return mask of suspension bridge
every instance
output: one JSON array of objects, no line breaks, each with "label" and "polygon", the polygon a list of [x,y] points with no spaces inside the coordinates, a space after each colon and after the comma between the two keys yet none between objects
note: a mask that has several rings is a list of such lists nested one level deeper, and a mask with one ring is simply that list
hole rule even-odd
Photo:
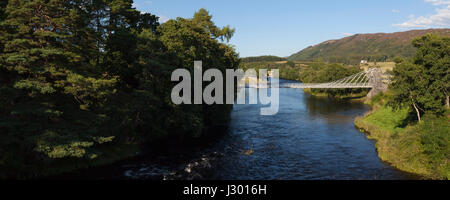
[{"label": "suspension bridge", "polygon": [[277,87],[284,88],[308,88],[315,89],[313,88],[322,89],[327,89],[327,88],[331,89],[336,88],[334,89],[353,88],[374,88],[383,83],[382,73],[379,68],[371,68],[366,71],[363,71],[353,75],[334,81],[326,83],[282,83]]},{"label": "suspension bridge", "polygon": [[[334,89],[357,88],[367,88],[371,89],[371,90],[366,97],[370,98],[377,94],[381,91],[385,92],[387,89],[387,82],[389,82],[389,77],[384,76],[380,68],[369,68],[368,70],[364,71],[358,73],[335,81],[324,83],[281,83],[275,84],[270,81],[265,84],[251,84],[245,86],[252,88],[266,88],[270,87],[287,88],[299,88],[322,89]],[[268,75],[271,77],[271,74]]]}]

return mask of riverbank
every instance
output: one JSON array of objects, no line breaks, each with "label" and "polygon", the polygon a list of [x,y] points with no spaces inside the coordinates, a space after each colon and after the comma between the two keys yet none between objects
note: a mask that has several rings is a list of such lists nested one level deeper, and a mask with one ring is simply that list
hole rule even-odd
[{"label": "riverbank", "polygon": [[449,150],[449,135],[450,129],[447,117],[439,118],[429,116],[424,118],[423,122],[414,124],[409,116],[409,110],[405,109],[397,111],[393,110],[381,102],[368,102],[372,105],[372,110],[363,116],[355,118],[355,126],[363,132],[367,133],[367,137],[376,141],[376,148],[380,159],[403,171],[420,175],[427,179],[450,179]]},{"label": "riverbank", "polygon": [[158,181],[163,180],[211,180],[217,167],[218,161],[224,154],[206,149],[193,152],[181,152],[177,154],[173,153],[168,154],[150,153],[140,154],[127,159],[104,165],[95,166],[53,176],[45,177],[42,179],[49,180],[101,180],[105,179],[110,180],[154,180]]},{"label": "riverbank", "polygon": [[[338,99],[347,100],[363,102],[367,94],[367,92],[365,91],[363,91],[359,93],[352,93],[340,95],[333,96],[331,96],[335,98]],[[314,92],[310,89],[309,88],[305,88],[304,87],[303,92],[314,96],[321,97],[328,97],[332,95],[328,94],[330,93],[318,92]]]},{"label": "riverbank", "polygon": [[[199,137],[182,138],[170,137],[154,141],[145,145],[130,145],[119,147],[122,145],[110,145],[110,149],[105,149],[106,154],[99,159],[93,160],[89,162],[79,159],[76,165],[73,165],[74,161],[68,162],[66,166],[61,163],[55,164],[53,168],[58,170],[43,174],[43,171],[38,171],[41,175],[35,178],[57,180],[66,179],[134,179],[157,180],[196,180],[211,179],[211,175],[217,165],[217,159],[224,155],[209,149],[222,139],[227,132],[228,126],[217,126],[205,129],[203,134]],[[136,170],[130,170],[122,171],[121,166],[135,166],[139,168]],[[145,167],[144,171],[139,167],[143,164],[155,167]],[[168,169],[162,169],[158,167],[164,165]]]},{"label": "riverbank", "polygon": [[26,157],[22,152],[15,152],[18,159],[12,163],[8,163],[9,168],[0,172],[0,179],[17,179],[21,180],[28,179],[39,179],[47,177],[57,176],[57,175],[86,169],[109,165],[121,161],[132,158],[139,155],[140,149],[138,145],[132,144],[109,144],[96,148],[98,157],[84,158],[67,158],[54,160],[44,159],[39,163],[27,163],[21,159]]},{"label": "riverbank", "polygon": [[[217,156],[216,154],[206,154],[196,155],[201,149],[206,149],[210,144],[214,144],[222,138],[226,132],[228,126],[218,126],[205,129],[205,133],[198,137],[186,137],[182,139],[174,136],[160,139],[147,144],[143,144],[119,142],[110,143],[96,147],[96,156],[89,157],[56,159],[52,160],[43,158],[39,163],[27,163],[22,159],[27,157],[23,152],[15,150],[7,155],[12,156],[16,155],[17,159],[13,162],[8,163],[8,168],[0,171],[0,179],[63,179],[66,177],[79,177],[75,174],[83,173],[85,171],[95,171],[99,172],[110,167],[124,162],[128,162],[134,160],[147,160],[152,163],[154,157],[163,157],[169,155],[179,155],[182,157],[188,157],[190,159],[178,164],[184,168],[178,171],[167,179],[178,179],[185,177],[188,179],[192,176],[199,177],[207,177],[207,168],[214,168],[213,162]],[[188,162],[191,162],[192,173],[183,173],[184,169],[189,167]],[[83,176],[88,179],[91,176]]]}]

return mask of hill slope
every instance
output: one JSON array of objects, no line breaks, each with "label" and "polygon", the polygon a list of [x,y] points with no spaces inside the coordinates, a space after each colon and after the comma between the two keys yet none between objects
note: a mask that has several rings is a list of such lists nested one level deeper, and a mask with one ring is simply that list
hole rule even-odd
[{"label": "hill slope", "polygon": [[355,64],[364,59],[371,61],[385,61],[391,59],[396,56],[410,57],[415,53],[415,49],[411,46],[411,40],[417,37],[419,37],[428,33],[436,33],[443,35],[450,36],[450,29],[429,29],[425,30],[415,30],[403,32],[389,33],[361,34],[357,34],[337,40],[329,40],[314,46],[311,46],[300,51],[288,57],[289,60],[298,61],[305,61],[319,59],[319,58],[330,62],[338,62],[351,64]]}]

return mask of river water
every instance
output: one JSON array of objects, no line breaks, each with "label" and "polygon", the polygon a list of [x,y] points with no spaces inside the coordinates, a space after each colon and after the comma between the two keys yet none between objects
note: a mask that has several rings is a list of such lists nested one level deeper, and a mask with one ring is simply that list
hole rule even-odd
[{"label": "river water", "polygon": [[[416,177],[400,171],[383,162],[378,158],[375,146],[375,141],[368,140],[365,135],[355,128],[353,122],[356,116],[361,115],[369,109],[365,104],[320,97],[315,97],[305,93],[300,89],[280,88],[280,105],[278,114],[271,116],[260,116],[260,109],[264,105],[256,104],[235,105],[231,114],[232,118],[228,133],[217,142],[202,151],[213,152],[219,152],[224,155],[217,160],[217,166],[212,175],[213,179],[239,180],[244,179],[256,180],[277,179],[287,180],[344,179],[411,179]],[[100,178],[117,178],[154,179],[172,173],[182,163],[174,163],[174,160],[184,160],[179,158],[159,157],[159,158],[140,160],[118,164],[105,170],[101,168],[98,172],[88,171],[81,174],[65,176],[67,178],[79,177]],[[290,82],[281,79],[279,83]],[[259,90],[254,88],[247,88],[247,90]]]},{"label": "river water", "polygon": [[[411,179],[411,176],[395,169],[378,158],[375,146],[375,141],[368,140],[364,134],[354,127],[354,120],[356,116],[361,115],[369,109],[365,104],[320,97],[315,97],[305,93],[300,89],[280,88],[280,106],[278,114],[273,116],[259,116],[261,105],[235,105],[232,114],[229,135],[223,138],[219,145],[219,149],[224,149],[225,155],[220,162],[216,177],[218,179],[332,179]],[[281,79],[280,83],[287,82]]]}]

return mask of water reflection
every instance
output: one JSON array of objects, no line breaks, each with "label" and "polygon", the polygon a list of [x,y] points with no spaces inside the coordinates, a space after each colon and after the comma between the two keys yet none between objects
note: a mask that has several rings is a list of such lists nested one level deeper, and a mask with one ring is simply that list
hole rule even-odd
[{"label": "water reflection", "polygon": [[349,101],[336,99],[331,97],[318,97],[307,94],[303,94],[303,100],[308,110],[308,115],[312,118],[321,118],[325,119],[329,123],[348,123],[353,121],[355,116],[359,115],[363,112],[370,110],[367,106],[361,103],[357,103]]}]

